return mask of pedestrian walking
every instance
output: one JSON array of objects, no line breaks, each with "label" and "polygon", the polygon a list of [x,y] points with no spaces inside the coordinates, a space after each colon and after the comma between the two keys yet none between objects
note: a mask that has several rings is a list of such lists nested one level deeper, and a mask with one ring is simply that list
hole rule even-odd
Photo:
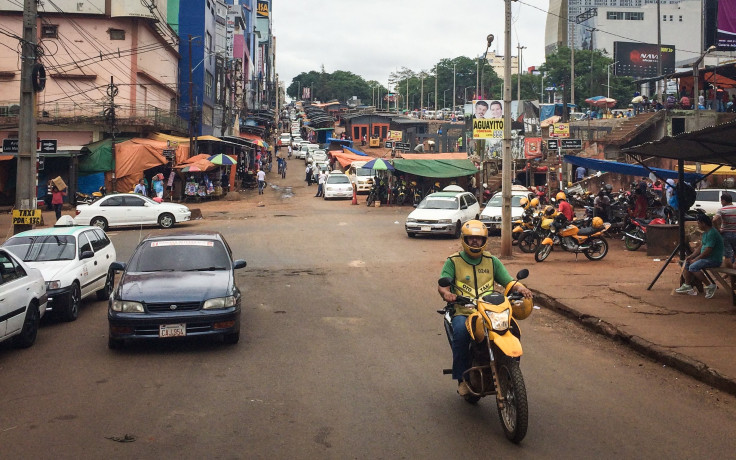
[{"label": "pedestrian walking", "polygon": [[288,159],[291,159],[292,155],[292,150],[293,152],[292,147],[290,143],[288,146]]},{"label": "pedestrian walking", "polygon": [[258,187],[259,195],[263,194],[263,190],[265,185],[265,171],[261,170],[259,170],[257,174]]},{"label": "pedestrian walking", "polygon": [[307,166],[305,172],[305,182],[306,180],[308,186],[311,186],[312,184],[312,165],[310,164],[308,165]]},{"label": "pedestrian walking", "polygon": [[52,204],[55,214],[57,221],[61,217],[61,213],[63,204],[63,198],[66,194],[66,190],[62,191],[55,186],[53,186],[52,191]]},{"label": "pedestrian walking", "polygon": [[286,160],[283,160],[281,170],[281,175],[282,179],[285,179],[286,176],[287,162]]},{"label": "pedestrian walking", "polygon": [[323,197],[324,195],[324,185],[326,181],[326,175],[324,171],[320,171],[317,181],[318,181],[318,186],[317,193],[314,197]]}]

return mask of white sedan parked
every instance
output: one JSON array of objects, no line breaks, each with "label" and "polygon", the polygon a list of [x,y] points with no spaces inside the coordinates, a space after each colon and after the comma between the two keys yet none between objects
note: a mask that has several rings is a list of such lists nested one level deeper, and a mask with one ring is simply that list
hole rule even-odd
[{"label": "white sedan parked", "polygon": [[329,174],[326,182],[324,186],[323,196],[325,200],[332,198],[352,198],[353,194],[353,186],[348,176],[342,173],[334,172]]},{"label": "white sedan parked", "polygon": [[20,233],[10,238],[2,246],[29,266],[40,271],[45,281],[48,298],[48,306],[57,316],[67,321],[74,321],[78,315],[82,299],[93,294],[100,300],[107,299],[112,291],[114,280],[114,273],[110,272],[109,267],[116,259],[116,252],[114,246],[105,233],[97,227],[83,226],[59,226],[61,227],[41,228]]},{"label": "white sedan parked", "polygon": [[115,194],[108,195],[89,205],[77,205],[76,210],[76,216],[73,221],[77,225],[92,225],[106,230],[110,227],[138,225],[157,225],[163,228],[169,228],[177,223],[190,220],[191,212],[185,205],[164,202],[158,203],[147,197],[136,194]]},{"label": "white sedan parked", "polygon": [[405,229],[409,237],[413,237],[418,234],[449,234],[459,238],[462,224],[469,220],[477,219],[480,212],[480,206],[474,195],[468,192],[454,190],[463,190],[458,187],[450,186],[439,192],[433,193],[424,198],[417,207],[406,219]]},{"label": "white sedan parked", "polygon": [[21,348],[31,347],[35,341],[41,317],[45,313],[47,301],[46,290],[43,277],[40,271],[28,266],[10,252],[4,249],[0,249],[0,342],[12,338],[14,346]]}]

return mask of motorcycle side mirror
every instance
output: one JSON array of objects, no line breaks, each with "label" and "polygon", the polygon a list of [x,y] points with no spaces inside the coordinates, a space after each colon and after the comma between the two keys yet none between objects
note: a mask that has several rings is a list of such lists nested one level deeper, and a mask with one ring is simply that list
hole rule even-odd
[{"label": "motorcycle side mirror", "polygon": [[448,277],[443,277],[438,280],[438,285],[442,287],[450,287],[452,284],[452,278]]},{"label": "motorcycle side mirror", "polygon": [[529,272],[528,269],[523,269],[519,271],[516,276],[517,280],[521,280],[526,278],[529,276]]}]

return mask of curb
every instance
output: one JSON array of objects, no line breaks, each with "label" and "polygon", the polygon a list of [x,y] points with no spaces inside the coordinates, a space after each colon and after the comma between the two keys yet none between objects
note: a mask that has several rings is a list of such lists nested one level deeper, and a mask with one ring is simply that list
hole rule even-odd
[{"label": "curb", "polygon": [[536,303],[578,322],[588,329],[606,337],[628,346],[633,350],[653,360],[664,364],[713,387],[730,394],[736,396],[736,380],[723,375],[706,364],[690,357],[670,350],[655,344],[641,337],[629,334],[614,325],[594,316],[583,313],[558,301],[544,293],[532,289]]}]

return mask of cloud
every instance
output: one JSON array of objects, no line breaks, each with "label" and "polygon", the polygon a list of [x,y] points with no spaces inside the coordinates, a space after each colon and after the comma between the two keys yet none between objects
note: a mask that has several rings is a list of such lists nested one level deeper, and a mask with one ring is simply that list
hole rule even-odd
[{"label": "cloud", "polygon": [[[451,2],[436,0],[373,0],[369,2],[357,0],[284,0],[273,3],[273,31],[277,39],[276,66],[279,77],[288,86],[297,74],[314,70],[319,71],[323,64],[327,72],[338,70],[350,71],[368,80],[376,80],[386,84],[390,74],[405,66],[413,71],[430,70],[440,59],[460,56],[477,57],[485,50],[486,37],[490,32],[496,36],[492,48],[503,55],[504,11],[504,0],[455,0]],[[517,36],[521,45],[526,47],[523,57],[523,67],[542,64],[544,58],[544,32],[546,15],[538,10],[512,2],[512,54],[516,55]]]}]

